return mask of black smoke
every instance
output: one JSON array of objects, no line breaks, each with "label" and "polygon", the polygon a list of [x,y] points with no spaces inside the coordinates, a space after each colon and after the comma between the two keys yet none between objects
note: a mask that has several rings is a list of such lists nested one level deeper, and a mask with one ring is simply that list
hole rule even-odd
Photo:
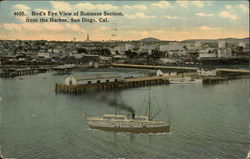
[{"label": "black smoke", "polygon": [[103,95],[100,97],[101,101],[107,102],[109,106],[113,107],[117,107],[119,109],[127,111],[131,113],[135,112],[133,108],[130,106],[129,106],[122,101],[123,100],[118,100],[117,96],[116,98],[115,95],[111,97],[107,95],[103,94],[105,95]]},{"label": "black smoke", "polygon": [[117,107],[117,109],[122,110],[124,110],[132,114],[135,114],[135,110],[130,106],[129,106],[123,101],[122,101],[120,96],[117,92],[113,93],[109,92],[104,93],[106,92],[102,93],[89,94],[88,97],[96,101],[100,102],[104,102],[108,104],[108,106],[113,107]]}]

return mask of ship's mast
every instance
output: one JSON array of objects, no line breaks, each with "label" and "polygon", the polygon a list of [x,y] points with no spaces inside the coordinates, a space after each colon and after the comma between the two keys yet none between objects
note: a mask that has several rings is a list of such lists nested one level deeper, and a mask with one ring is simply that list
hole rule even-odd
[{"label": "ship's mast", "polygon": [[148,119],[151,120],[151,98],[150,87],[149,90],[149,95],[148,108]]},{"label": "ship's mast", "polygon": [[115,104],[114,102],[115,106],[115,115],[117,115],[117,95],[115,90],[114,100]]},{"label": "ship's mast", "polygon": [[[248,94],[249,96],[248,101],[249,103],[248,104],[249,110],[248,114],[249,112],[248,119],[249,117],[248,121],[249,133],[250,135],[250,73],[248,73],[248,88],[249,86],[248,91],[249,91]],[[249,53],[248,60],[248,69],[250,72],[250,55]],[[247,155],[247,159],[250,159],[250,144],[249,146],[249,150]]]}]

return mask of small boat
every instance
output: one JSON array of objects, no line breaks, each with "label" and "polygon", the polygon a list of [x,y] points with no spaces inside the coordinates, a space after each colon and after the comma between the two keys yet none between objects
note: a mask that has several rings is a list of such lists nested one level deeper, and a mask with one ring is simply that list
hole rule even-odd
[{"label": "small boat", "polygon": [[[121,114],[117,114],[117,110],[115,111],[116,113],[114,114],[105,114],[101,117],[87,117],[87,122],[91,129],[97,129],[105,131],[119,132],[140,133],[166,133],[170,131],[170,123],[168,122],[157,120],[153,120],[153,118],[157,116],[160,112],[159,110],[152,118],[151,114],[150,93],[149,92],[148,112],[148,116],[144,115],[135,115],[135,111],[131,111],[131,116],[129,117],[126,116]],[[115,109],[118,109],[116,105]]]},{"label": "small boat", "polygon": [[249,150],[247,155],[247,159],[250,159],[250,150]]},{"label": "small boat", "polygon": [[189,77],[184,77],[186,78],[182,77],[184,78],[172,78],[168,81],[170,81],[170,84],[191,84],[198,83],[202,83],[202,79],[193,79]]}]

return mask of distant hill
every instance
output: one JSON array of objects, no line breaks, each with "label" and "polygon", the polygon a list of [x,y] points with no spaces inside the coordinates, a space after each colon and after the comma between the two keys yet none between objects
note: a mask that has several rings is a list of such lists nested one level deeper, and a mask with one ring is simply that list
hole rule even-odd
[{"label": "distant hill", "polygon": [[149,37],[150,38],[145,38],[140,40],[140,41],[147,42],[157,42],[162,40],[160,40],[155,38]]},{"label": "distant hill", "polygon": [[197,42],[197,41],[209,43],[217,43],[219,41],[224,41],[228,43],[237,43],[241,41],[246,42],[244,43],[249,43],[249,37],[247,38],[240,38],[242,39],[234,38],[229,38],[215,39],[190,39],[182,41],[180,42]]}]

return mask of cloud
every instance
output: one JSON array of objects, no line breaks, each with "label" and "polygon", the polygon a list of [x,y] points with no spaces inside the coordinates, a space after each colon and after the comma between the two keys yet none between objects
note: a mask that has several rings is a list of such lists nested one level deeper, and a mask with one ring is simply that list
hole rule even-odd
[{"label": "cloud", "polygon": [[117,6],[115,6],[111,4],[94,4],[87,2],[83,2],[85,3],[79,3],[73,6],[74,9],[83,9],[94,10],[98,10],[96,9],[101,10],[116,10],[120,8]]},{"label": "cloud", "polygon": [[211,16],[214,16],[214,14],[209,13],[205,13],[199,12],[201,13],[196,13],[196,16],[203,16],[201,17],[209,16],[207,17]]},{"label": "cloud", "polygon": [[225,8],[229,10],[233,8],[232,7],[231,5],[226,5]]},{"label": "cloud", "polygon": [[236,20],[238,18],[237,15],[235,15],[227,11],[223,11],[219,13],[219,16],[223,18],[231,19],[232,20]]},{"label": "cloud", "polygon": [[85,30],[80,28],[79,25],[75,24],[68,24],[68,22],[65,26],[65,29],[68,30],[74,31],[77,32],[83,32],[81,33],[85,32]]},{"label": "cloud", "polygon": [[27,11],[31,8],[29,6],[21,4],[16,4],[18,5],[14,5],[13,8],[13,9],[21,11]]},{"label": "cloud", "polygon": [[81,10],[116,10],[120,8],[117,6],[115,6],[111,4],[95,4],[87,2],[84,2],[78,3],[74,5],[72,5],[66,2],[52,1],[50,2],[52,6],[55,10],[59,10],[57,9],[59,8],[64,11],[68,11]]},{"label": "cloud", "polygon": [[148,16],[143,13],[137,13],[133,15],[126,15],[127,18],[132,19],[146,19],[155,18],[155,16]]},{"label": "cloud", "polygon": [[234,7],[231,5],[227,5],[224,7],[228,10],[230,10],[234,8],[234,9],[238,9],[244,12],[248,12],[249,9],[246,5],[240,4]]},{"label": "cloud", "polygon": [[152,3],[151,5],[152,7],[165,8],[171,8],[172,6],[169,2],[165,1],[159,1],[161,2]]},{"label": "cloud", "polygon": [[[52,24],[45,29],[44,26],[49,24],[42,24],[44,25],[36,24],[26,24],[28,23],[22,24],[6,23],[0,25],[0,39],[7,39],[38,40],[42,39],[51,40],[57,40],[61,41],[66,40],[66,41],[73,40],[74,36],[77,40],[85,38],[86,33],[91,33],[90,35],[92,40],[108,40],[111,38],[112,30],[104,31],[101,29],[108,29],[106,28],[92,28],[84,32],[74,31],[70,30],[73,28],[76,30],[80,29],[83,31],[80,27],[75,24],[65,24],[67,25],[59,24],[64,26],[63,27]],[[119,32],[119,36],[115,37],[117,39],[128,40],[141,39],[147,37],[153,37],[164,40],[174,40],[197,39],[215,39],[229,37],[241,38],[245,37],[249,35],[249,30],[240,29],[230,30],[232,29],[214,27],[203,25],[205,26],[196,27],[191,29],[187,29],[179,30],[166,28],[164,29],[142,29],[132,28],[123,30]],[[60,27],[60,31],[54,31],[52,27]],[[126,25],[124,28],[128,28]]]},{"label": "cloud", "polygon": [[195,1],[191,2],[194,3],[192,4],[199,8],[203,8],[204,7],[204,3],[201,1]]},{"label": "cloud", "polygon": [[131,26],[130,25],[127,25],[123,26],[119,26],[119,28],[125,28],[123,29],[131,28]]},{"label": "cloud", "polygon": [[165,18],[170,19],[175,19],[184,20],[184,18],[183,17],[175,16],[166,15]]},{"label": "cloud", "polygon": [[110,30],[110,28],[105,26],[102,26],[97,29],[100,30],[105,31]]},{"label": "cloud", "polygon": [[21,26],[14,23],[7,23],[3,24],[3,29],[7,30],[8,31],[21,31]]},{"label": "cloud", "polygon": [[44,30],[51,31],[55,31],[59,32],[64,30],[65,28],[62,24],[58,23],[46,23],[48,24],[44,25],[43,24],[36,26],[42,28]]},{"label": "cloud", "polygon": [[211,5],[211,3],[207,1],[206,2],[200,1],[193,1],[189,0],[191,1],[185,0],[187,1],[180,0],[176,0],[176,2],[180,7],[187,8],[190,6],[194,6],[198,8],[202,8],[206,5],[204,4]]},{"label": "cloud", "polygon": [[210,31],[221,30],[221,28],[217,27],[213,27],[205,26],[205,25],[197,28],[197,29],[205,31]]},{"label": "cloud", "polygon": [[206,26],[205,28],[204,26],[200,29],[196,28],[192,29],[176,30],[165,29],[147,30],[129,30],[120,34],[125,39],[129,40],[134,39],[141,39],[147,37],[154,37],[163,40],[177,40],[196,39],[217,39],[221,38],[230,37],[241,38],[247,36],[249,32],[245,30],[241,30],[236,32],[231,30],[226,30],[221,28],[211,27]]},{"label": "cloud", "polygon": [[22,16],[16,16],[15,18],[21,22],[25,22],[26,21],[26,17]]},{"label": "cloud", "polygon": [[72,9],[72,7],[69,3],[65,2],[56,1],[52,1],[50,2],[53,8],[57,10],[59,9],[65,11],[71,11]]},{"label": "cloud", "polygon": [[142,4],[136,4],[134,5],[124,5],[123,7],[126,9],[139,9],[144,10],[148,8],[144,5]]},{"label": "cloud", "polygon": [[246,12],[250,9],[245,5],[239,4],[241,5],[236,6],[244,12]]},{"label": "cloud", "polygon": [[189,2],[187,1],[181,1],[180,0],[176,1],[177,4],[182,7],[187,8],[188,8],[188,6]]},{"label": "cloud", "polygon": [[64,25],[59,23],[32,23],[34,24],[28,23],[19,24],[13,23],[4,23],[3,25],[3,29],[6,30],[16,32],[25,32],[29,31],[44,32],[50,31],[54,32],[71,31],[85,32],[84,30],[80,28],[77,24],[68,24]]}]

